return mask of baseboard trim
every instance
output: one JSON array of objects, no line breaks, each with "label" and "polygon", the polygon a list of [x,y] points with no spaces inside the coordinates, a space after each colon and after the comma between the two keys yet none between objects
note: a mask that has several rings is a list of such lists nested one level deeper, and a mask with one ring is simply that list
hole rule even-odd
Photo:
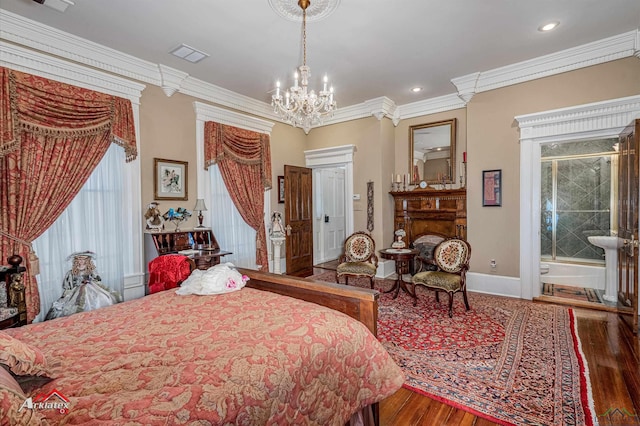
[{"label": "baseboard trim", "polygon": [[467,275],[467,288],[469,291],[516,298],[521,298],[522,292],[520,277],[510,277],[491,274],[485,274],[469,272]]},{"label": "baseboard trim", "polygon": [[134,274],[132,275],[128,275],[124,277],[124,301],[132,300],[137,298],[144,297],[146,293],[146,274]]},{"label": "baseboard trim", "polygon": [[380,278],[384,279],[390,276],[395,273],[395,261],[391,260],[379,260],[376,274],[376,278]]}]

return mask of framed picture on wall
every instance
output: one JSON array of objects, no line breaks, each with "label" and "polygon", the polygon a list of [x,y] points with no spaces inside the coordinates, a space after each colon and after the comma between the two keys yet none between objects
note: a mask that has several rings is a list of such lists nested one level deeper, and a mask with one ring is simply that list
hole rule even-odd
[{"label": "framed picture on wall", "polygon": [[154,158],[154,188],[156,200],[188,200],[188,162]]},{"label": "framed picture on wall", "polygon": [[278,176],[278,203],[284,203],[285,201],[284,182],[284,176]]},{"label": "framed picture on wall", "polygon": [[483,182],[483,206],[501,206],[501,170],[487,170],[482,172]]}]

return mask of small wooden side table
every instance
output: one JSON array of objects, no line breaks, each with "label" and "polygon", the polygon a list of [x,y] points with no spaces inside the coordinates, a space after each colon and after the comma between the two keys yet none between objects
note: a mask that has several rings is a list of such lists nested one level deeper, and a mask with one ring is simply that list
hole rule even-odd
[{"label": "small wooden side table", "polygon": [[418,254],[418,250],[410,249],[406,248],[402,249],[387,248],[379,251],[382,258],[387,259],[394,260],[395,264],[397,277],[394,286],[390,289],[383,292],[386,293],[395,292],[393,299],[397,298],[400,288],[414,299],[413,305],[416,306],[417,302],[417,297],[415,293],[415,287],[413,292],[407,287],[406,283],[403,279],[403,273],[408,273],[410,261]]}]

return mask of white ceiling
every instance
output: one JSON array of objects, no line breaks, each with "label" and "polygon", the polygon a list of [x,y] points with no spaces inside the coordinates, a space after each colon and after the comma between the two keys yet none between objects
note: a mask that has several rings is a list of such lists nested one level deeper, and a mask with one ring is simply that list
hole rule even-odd
[{"label": "white ceiling", "polygon": [[[334,87],[339,108],[384,96],[401,105],[457,92],[450,79],[492,69],[549,54],[634,30],[640,28],[640,0],[341,0],[333,13],[325,18],[307,23],[307,62],[312,71],[311,88],[320,88],[322,76],[326,73]],[[268,0],[78,0],[63,13],[29,0],[0,0],[1,8],[136,57],[183,71],[196,78],[263,102],[269,102],[277,78],[287,87],[294,69],[302,63],[301,24],[283,18],[270,7]],[[199,63],[190,64],[167,53],[182,42],[211,55]],[[538,32],[537,27],[552,20],[560,21],[560,27],[549,33]],[[425,89],[417,95],[409,90],[419,85]]]}]

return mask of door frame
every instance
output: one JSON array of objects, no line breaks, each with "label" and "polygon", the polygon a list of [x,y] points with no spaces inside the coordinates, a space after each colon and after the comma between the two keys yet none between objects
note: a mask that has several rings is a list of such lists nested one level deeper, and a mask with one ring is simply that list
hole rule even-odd
[{"label": "door frame", "polygon": [[[324,231],[324,222],[321,218],[319,221],[315,214],[315,207],[316,209],[315,201],[321,192],[320,187],[322,187],[323,182],[318,178],[322,175],[321,170],[342,170],[346,174],[346,169],[342,166],[337,166],[332,165],[328,166],[318,167],[312,170],[313,176],[313,184],[314,198],[312,201],[312,208],[314,209],[313,230],[315,237],[317,231],[316,225],[320,227],[321,232],[317,232],[321,237],[317,242],[321,250],[316,251],[315,247],[316,241],[314,237],[314,263],[321,263],[329,261],[326,256],[326,242],[323,235]],[[343,226],[345,229],[345,237],[351,234],[346,234],[346,217]],[[346,215],[346,205],[345,207],[345,217]],[[343,184],[343,193],[345,189]]]},{"label": "door frame", "polygon": [[[304,151],[305,157],[305,167],[313,169],[332,167],[345,167],[344,191],[345,201],[344,199],[345,211],[345,235],[351,235],[354,231],[353,190],[353,156],[356,151],[356,145],[347,145]],[[315,199],[311,207],[315,209]]]},{"label": "door frame", "polygon": [[520,274],[521,298],[532,300],[541,294],[540,275],[540,184],[540,174],[541,144],[557,143],[596,138],[616,138],[633,119],[640,118],[640,95],[529,114],[515,117],[520,129]]}]

